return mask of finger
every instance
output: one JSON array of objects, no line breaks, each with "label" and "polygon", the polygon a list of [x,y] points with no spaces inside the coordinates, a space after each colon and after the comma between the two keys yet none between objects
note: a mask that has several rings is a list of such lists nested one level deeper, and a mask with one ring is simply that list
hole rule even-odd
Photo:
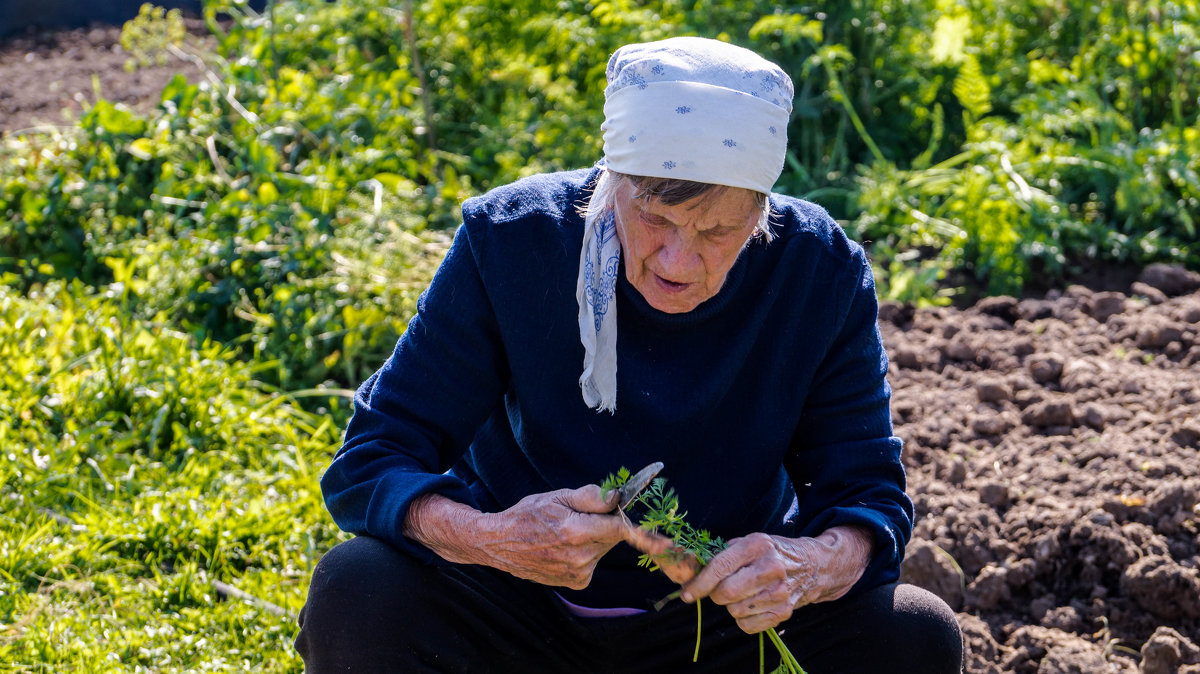
[{"label": "finger", "polygon": [[678,584],[682,585],[692,580],[702,567],[700,563],[694,555],[678,548],[673,548],[655,560],[661,570],[669,579]]},{"label": "finger", "polygon": [[611,512],[619,507],[621,495],[620,489],[609,489],[606,494],[603,489],[601,490],[607,510],[603,512]]},{"label": "finger", "polygon": [[777,626],[792,616],[790,611],[783,613],[772,611],[767,611],[742,618],[737,618],[736,623],[743,631],[749,634],[755,634]]},{"label": "finger", "polygon": [[578,542],[601,543],[604,547],[604,552],[624,539],[631,525],[628,519],[622,513],[612,514],[613,508],[608,504],[598,485],[589,485],[575,490],[562,490],[556,493],[556,501],[573,512],[565,527],[571,531],[569,539]]},{"label": "finger", "polygon": [[709,596],[715,603],[726,605],[748,600],[765,592],[771,599],[784,600],[774,594],[776,590],[784,590],[787,577],[786,569],[776,560],[760,557],[724,579],[710,592]]},{"label": "finger", "polygon": [[764,582],[754,564],[750,563],[718,581],[714,587],[706,594],[707,598],[717,604],[726,606],[751,599],[763,590]]},{"label": "finger", "polygon": [[768,613],[777,617],[781,616],[790,617],[791,608],[786,590],[781,582],[762,589],[747,598],[725,604],[726,608],[735,619],[749,619],[761,614]]},{"label": "finger", "polygon": [[746,566],[752,563],[756,557],[756,552],[749,547],[740,544],[741,539],[734,539],[726,549],[714,556],[695,578],[682,588],[681,598],[687,603],[697,599],[710,596],[719,584]]},{"label": "finger", "polygon": [[616,490],[610,490],[607,497],[599,486],[593,484],[572,490],[568,489],[559,491],[559,499],[562,504],[578,512],[585,513],[602,514],[612,512],[619,497]]}]

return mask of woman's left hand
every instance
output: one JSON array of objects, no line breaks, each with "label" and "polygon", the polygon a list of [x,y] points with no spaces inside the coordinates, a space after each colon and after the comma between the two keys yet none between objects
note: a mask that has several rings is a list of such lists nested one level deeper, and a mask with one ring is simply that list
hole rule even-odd
[{"label": "woman's left hand", "polygon": [[706,597],[727,608],[741,629],[751,634],[767,630],[790,618],[794,609],[807,604],[835,600],[845,595],[862,576],[871,557],[872,537],[867,529],[849,526],[831,528],[815,538],[789,538],[758,533],[731,540],[727,547],[691,578],[676,568],[670,577],[683,585],[682,598],[689,602]]}]

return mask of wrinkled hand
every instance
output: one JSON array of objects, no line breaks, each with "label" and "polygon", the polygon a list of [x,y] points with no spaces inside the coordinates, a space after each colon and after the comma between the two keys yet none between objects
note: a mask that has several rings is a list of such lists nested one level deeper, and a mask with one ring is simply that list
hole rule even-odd
[{"label": "wrinkled hand", "polygon": [[681,584],[683,600],[690,602],[706,597],[726,607],[741,629],[752,634],[772,628],[790,618],[794,609],[807,604],[833,600],[845,595],[864,573],[870,557],[871,537],[866,530],[853,527],[835,527],[814,538],[789,538],[758,533],[731,540],[727,549],[716,555],[703,567],[693,558],[672,552],[670,539],[645,531],[628,535],[626,540],[643,552],[657,556],[660,568],[674,581]]},{"label": "wrinkled hand", "polygon": [[538,583],[580,589],[588,586],[598,560],[627,535],[631,525],[626,517],[615,512],[618,495],[614,490],[606,498],[597,485],[530,495],[500,513],[483,513],[437,494],[428,494],[416,500],[410,507],[404,523],[404,534],[451,562],[486,565]]},{"label": "wrinkled hand", "polygon": [[613,512],[618,494],[611,492],[606,500],[598,486],[589,485],[575,490],[566,489],[527,496],[509,509],[487,516],[490,530],[486,536],[483,547],[494,560],[491,564],[516,576],[543,584],[579,589],[587,587],[598,562],[610,549],[623,540],[630,525],[626,519]]},{"label": "wrinkled hand", "polygon": [[731,540],[727,549],[716,555],[696,577],[684,585],[683,597],[686,602],[705,597],[727,607],[741,629],[752,634],[769,629],[790,618],[794,609],[807,604],[833,600],[845,595],[862,575],[869,560],[871,545],[870,535],[862,530],[849,527],[835,527],[814,538],[789,538],[758,533]]}]

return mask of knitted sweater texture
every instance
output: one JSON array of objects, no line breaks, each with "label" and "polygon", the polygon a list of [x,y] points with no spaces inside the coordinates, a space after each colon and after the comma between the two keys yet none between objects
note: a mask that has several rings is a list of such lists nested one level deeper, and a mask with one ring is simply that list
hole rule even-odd
[{"label": "knitted sweater texture", "polygon": [[[378,537],[430,563],[446,563],[401,532],[408,507],[417,496],[434,491],[487,512],[502,511],[527,495],[596,483],[622,466],[633,470],[659,460],[692,525],[728,539],[757,531],[790,536],[814,536],[833,525],[858,524],[874,533],[875,554],[856,590],[896,580],[913,515],[900,459],[901,443],[892,433],[886,358],[876,324],[877,306],[872,275],[864,253],[819,206],[773,194],[774,242],[755,239],[743,251],[718,294],[687,314],[659,313],[622,277],[618,283],[617,408],[613,415],[586,407],[577,384],[583,362],[575,295],[583,222],[578,210],[596,176],[595,169],[531,177],[467,201],[463,207],[464,223],[391,358],[359,388],[343,446],[321,479],[327,507],[343,530]],[[559,592],[581,606],[644,606],[675,589],[667,579],[635,566],[636,553],[622,543],[602,560],[587,590]]]}]

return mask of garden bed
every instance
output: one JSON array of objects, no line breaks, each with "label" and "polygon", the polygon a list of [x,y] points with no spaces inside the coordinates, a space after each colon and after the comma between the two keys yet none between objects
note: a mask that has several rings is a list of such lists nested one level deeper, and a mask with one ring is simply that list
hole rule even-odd
[{"label": "garden bed", "polygon": [[[967,309],[938,308],[917,311],[885,302],[880,322],[891,359],[897,432],[906,442],[905,459],[919,519],[904,569],[905,578],[940,593],[958,612],[968,642],[968,673],[1140,672],[1200,672],[1200,505],[1200,279],[1176,268],[1152,267],[1131,287],[1072,286],[1037,298],[989,298]],[[165,82],[187,66],[181,62],[127,72],[116,27],[93,28],[15,37],[0,43],[0,132],[71,121],[95,100],[96,86],[105,98],[139,108],[155,105]]]},{"label": "garden bed", "polygon": [[988,298],[966,310],[935,309],[912,312],[897,305],[884,305],[880,322],[892,361],[893,413],[904,449],[918,521],[904,568],[905,578],[941,594],[959,613],[969,648],[967,672],[1159,672],[1200,672],[1200,489],[1200,275],[1168,267],[1149,267],[1130,289],[1098,292],[1076,285],[1041,299]]}]

